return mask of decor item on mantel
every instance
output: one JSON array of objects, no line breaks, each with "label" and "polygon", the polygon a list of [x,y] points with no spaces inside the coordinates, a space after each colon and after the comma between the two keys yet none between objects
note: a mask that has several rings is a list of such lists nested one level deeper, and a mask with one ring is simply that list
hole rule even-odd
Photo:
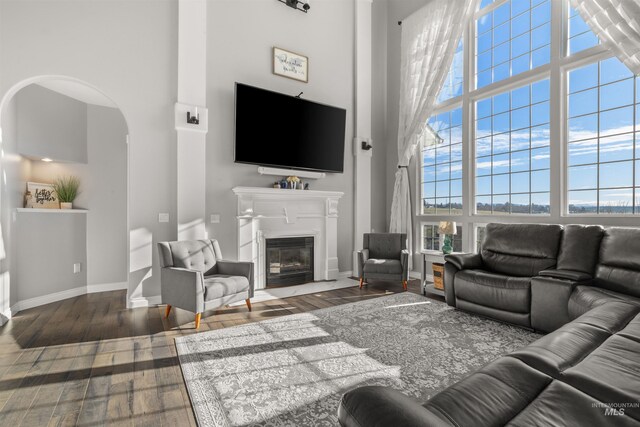
[{"label": "decor item on mantel", "polygon": [[457,229],[456,222],[446,221],[441,221],[439,224],[439,233],[444,235],[444,240],[443,244],[442,249],[443,254],[449,254],[453,251],[452,244],[452,240],[451,236],[457,234]]},{"label": "decor item on mantel", "polygon": [[300,182],[301,182],[299,177],[295,176],[289,176],[285,179],[288,184],[287,188],[296,190]]},{"label": "decor item on mantel", "polygon": [[72,209],[73,205],[72,204],[79,192],[80,182],[79,178],[72,176],[67,177],[62,177],[57,179],[53,185],[59,200],[61,209]]},{"label": "decor item on mantel", "polygon": [[304,2],[300,0],[277,0],[283,3],[284,3],[288,6],[302,12],[307,13],[309,12],[310,6],[308,2]]},{"label": "decor item on mantel", "polygon": [[[25,208],[55,209],[59,209],[59,201],[54,186],[51,184],[31,182],[27,182],[27,190],[25,194]],[[31,201],[28,200],[28,195],[31,194]]]},{"label": "decor item on mantel", "polygon": [[273,47],[273,74],[308,83],[308,57],[276,47]]}]

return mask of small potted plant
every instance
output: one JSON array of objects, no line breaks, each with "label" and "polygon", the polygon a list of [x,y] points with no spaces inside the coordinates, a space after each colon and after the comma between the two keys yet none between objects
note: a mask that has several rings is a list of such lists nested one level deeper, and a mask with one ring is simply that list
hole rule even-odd
[{"label": "small potted plant", "polygon": [[80,181],[77,177],[71,176],[69,177],[65,177],[59,178],[54,182],[53,186],[59,200],[61,209],[73,209],[73,202],[79,193]]}]

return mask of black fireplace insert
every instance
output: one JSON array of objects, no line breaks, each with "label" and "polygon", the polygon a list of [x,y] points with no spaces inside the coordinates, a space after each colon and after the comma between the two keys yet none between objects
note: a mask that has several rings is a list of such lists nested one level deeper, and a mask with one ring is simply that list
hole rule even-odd
[{"label": "black fireplace insert", "polygon": [[271,287],[295,285],[314,281],[314,237],[297,237],[295,238],[278,238],[266,240],[266,286]]}]

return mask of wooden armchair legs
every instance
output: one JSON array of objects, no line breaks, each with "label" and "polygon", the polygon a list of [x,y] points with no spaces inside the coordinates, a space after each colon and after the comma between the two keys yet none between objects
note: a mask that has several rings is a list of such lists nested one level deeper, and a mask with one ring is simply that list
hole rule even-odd
[{"label": "wooden armchair legs", "polygon": [[[198,329],[200,325],[202,313],[196,313],[195,318],[195,329]],[[165,312],[165,318],[168,318],[172,307],[171,305],[167,304]],[[250,299],[246,299],[245,301],[249,311],[252,311],[252,308]]]},{"label": "wooden armchair legs", "polygon": [[406,291],[407,291],[408,287],[407,282],[405,279],[403,282],[402,280],[403,290]]},{"label": "wooden armchair legs", "polygon": [[364,278],[361,277],[360,279],[359,288],[362,289],[364,284]]}]

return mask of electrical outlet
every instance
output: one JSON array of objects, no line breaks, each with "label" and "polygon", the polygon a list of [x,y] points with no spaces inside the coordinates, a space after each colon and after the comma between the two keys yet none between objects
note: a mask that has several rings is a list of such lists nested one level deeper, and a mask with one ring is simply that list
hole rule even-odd
[{"label": "electrical outlet", "polygon": [[169,221],[169,213],[159,213],[158,216],[158,222],[161,223],[168,223]]},{"label": "electrical outlet", "polygon": [[73,270],[74,274],[76,274],[81,272],[81,263],[75,263],[73,266]]},{"label": "electrical outlet", "polygon": [[214,224],[215,223],[220,223],[220,214],[211,214],[210,217],[210,223]]}]

